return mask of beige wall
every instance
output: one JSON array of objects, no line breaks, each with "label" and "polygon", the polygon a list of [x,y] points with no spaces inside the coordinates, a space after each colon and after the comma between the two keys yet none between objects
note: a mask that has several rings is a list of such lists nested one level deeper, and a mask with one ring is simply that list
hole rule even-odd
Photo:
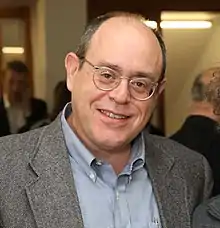
[{"label": "beige wall", "polygon": [[172,50],[168,50],[168,63],[169,67],[167,74],[168,79],[165,100],[166,122],[166,134],[169,135],[176,131],[181,125],[185,119],[187,115],[190,102],[190,90],[194,79],[198,74],[202,70],[214,65],[218,62],[220,62],[220,23],[219,19],[216,19],[213,25],[214,25],[212,29],[208,30],[186,31],[188,30],[178,32],[182,32],[181,37],[177,35],[178,31],[172,30],[174,31],[165,31],[165,40],[168,44],[168,48],[172,48]]},{"label": "beige wall", "polygon": [[32,13],[32,38],[34,70],[34,86],[35,96],[46,100],[49,106],[49,110],[51,110],[53,103],[53,90],[57,82],[64,79],[65,77],[64,59],[67,52],[74,51],[78,42],[87,20],[86,17],[87,13],[86,0],[67,0],[63,1],[57,0],[38,0],[35,6],[33,6]]},{"label": "beige wall", "polygon": [[[0,36],[2,48],[3,47],[24,47],[25,35],[25,26],[23,21],[18,19],[1,19],[0,22],[0,32],[1,38]],[[2,53],[2,61],[1,70],[5,68],[8,61],[17,60],[25,61],[25,52],[22,54],[8,54]]]}]

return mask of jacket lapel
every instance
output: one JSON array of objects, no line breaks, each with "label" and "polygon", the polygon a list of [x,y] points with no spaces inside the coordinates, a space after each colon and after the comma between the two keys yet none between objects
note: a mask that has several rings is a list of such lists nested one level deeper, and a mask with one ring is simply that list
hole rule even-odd
[{"label": "jacket lapel", "polygon": [[68,155],[61,128],[61,123],[59,118],[48,127],[46,129],[45,127],[38,144],[35,154],[30,163],[30,167],[32,168],[32,181],[26,188],[26,192],[37,223],[37,227],[42,228],[55,228],[59,227],[66,228],[83,228],[82,216],[81,215],[79,203],[75,187]]},{"label": "jacket lapel", "polygon": [[163,228],[190,227],[189,217],[187,208],[186,185],[179,169],[175,167],[175,158],[171,155],[170,151],[166,151],[166,149],[158,146],[157,145],[152,136],[148,135],[146,137],[146,167],[148,171],[158,206],[160,216],[162,225]]}]

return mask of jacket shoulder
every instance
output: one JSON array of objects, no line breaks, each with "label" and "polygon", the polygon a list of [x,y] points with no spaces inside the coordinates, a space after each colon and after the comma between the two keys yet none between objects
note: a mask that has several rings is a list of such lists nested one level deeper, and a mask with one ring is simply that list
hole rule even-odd
[{"label": "jacket shoulder", "polygon": [[157,147],[164,152],[167,153],[177,159],[183,159],[187,161],[192,160],[202,160],[205,158],[201,154],[173,140],[169,138],[159,136],[155,135],[150,135],[150,141]]},{"label": "jacket shoulder", "polygon": [[10,165],[14,165],[19,163],[19,161],[28,161],[32,156],[38,144],[40,138],[44,130],[44,128],[40,128],[35,130],[29,131],[25,133],[19,134],[15,134],[3,137],[0,138],[0,164],[1,170],[4,166],[7,170],[7,165],[10,164]]},{"label": "jacket shoulder", "polygon": [[152,141],[157,148],[159,148],[159,152],[165,154],[165,157],[170,157],[175,160],[173,169],[184,179],[190,190],[195,189],[194,194],[196,194],[195,198],[202,200],[209,198],[212,191],[213,184],[212,173],[211,169],[205,157],[197,152],[194,151],[170,139],[158,136],[154,136],[149,140]]}]

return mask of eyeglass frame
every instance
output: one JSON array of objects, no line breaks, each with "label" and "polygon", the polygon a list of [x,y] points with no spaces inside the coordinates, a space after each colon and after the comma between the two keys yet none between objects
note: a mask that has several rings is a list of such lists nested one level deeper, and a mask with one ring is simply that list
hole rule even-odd
[{"label": "eyeglass frame", "polygon": [[[118,84],[116,84],[116,86],[112,88],[106,89],[101,88],[98,86],[97,85],[94,78],[95,72],[95,70],[98,70],[104,68],[108,68],[113,71],[114,71],[114,70],[108,67],[102,66],[98,66],[91,63],[88,59],[84,57],[80,57],[79,59],[83,62],[81,63],[85,62],[92,67],[93,67],[94,70],[93,75],[93,82],[97,89],[101,90],[102,91],[112,91],[117,88],[120,84],[121,83],[121,79],[127,79],[130,85],[130,82],[134,79],[127,77],[123,76],[119,77],[120,80]],[[148,97],[141,99],[134,96],[132,94],[129,89],[129,91],[130,93],[133,98],[139,101],[145,101],[149,99],[154,95],[157,88],[161,82],[160,78],[157,82],[151,82],[153,86],[153,92]]]}]

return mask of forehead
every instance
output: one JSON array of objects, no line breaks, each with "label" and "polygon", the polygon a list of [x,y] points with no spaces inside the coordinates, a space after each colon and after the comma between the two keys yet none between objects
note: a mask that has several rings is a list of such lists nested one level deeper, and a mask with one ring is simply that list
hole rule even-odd
[{"label": "forehead", "polygon": [[141,70],[145,69],[152,72],[156,71],[160,72],[162,67],[162,55],[160,46],[153,32],[145,25],[141,22],[134,19],[122,18],[113,18],[103,23],[94,35],[91,41],[90,46],[87,53],[87,57],[91,59],[93,62],[103,60],[122,67],[124,69],[136,70]]}]

